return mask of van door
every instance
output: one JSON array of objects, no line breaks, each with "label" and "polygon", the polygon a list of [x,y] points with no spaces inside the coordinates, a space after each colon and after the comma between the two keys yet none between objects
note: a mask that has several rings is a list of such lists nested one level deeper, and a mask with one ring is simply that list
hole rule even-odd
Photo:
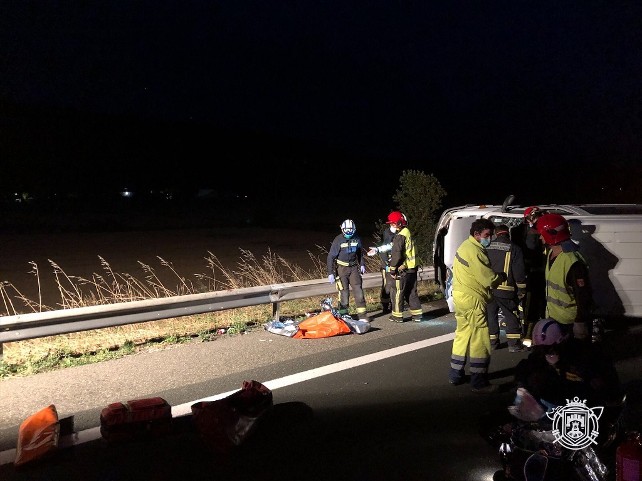
[{"label": "van door", "polygon": [[454,306],[452,302],[452,270],[455,253],[463,241],[467,239],[470,234],[470,228],[473,221],[480,216],[476,216],[456,217],[451,214],[449,220],[440,219],[439,228],[436,234],[434,245],[434,259],[435,279],[440,285],[445,298],[449,306],[450,312],[454,312]]}]

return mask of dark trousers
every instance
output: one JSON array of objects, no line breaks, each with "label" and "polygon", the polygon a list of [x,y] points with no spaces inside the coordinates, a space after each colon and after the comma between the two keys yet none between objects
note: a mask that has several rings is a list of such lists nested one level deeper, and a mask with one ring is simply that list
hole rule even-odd
[{"label": "dark trousers", "polygon": [[413,320],[420,321],[423,313],[421,303],[417,291],[417,271],[404,271],[400,273],[396,279],[392,279],[388,273],[388,277],[390,284],[390,294],[392,306],[391,320],[403,321],[403,311],[407,305]]},{"label": "dark trousers", "polygon": [[545,318],[546,298],[546,284],[544,271],[537,270],[529,273],[527,281],[527,290],[526,294],[522,300],[522,305],[524,317],[524,337],[528,339],[532,339],[532,331],[535,324],[541,319]]},{"label": "dark trousers", "polygon": [[500,337],[499,313],[500,309],[503,317],[502,325],[505,329],[509,347],[519,344],[521,337],[521,323],[517,315],[518,301],[514,298],[503,298],[494,296],[487,306],[487,310],[489,333],[491,344],[499,343]]},{"label": "dark trousers", "polygon": [[380,271],[382,278],[382,283],[380,293],[380,301],[382,305],[382,309],[384,314],[390,313],[391,311],[390,284],[389,286],[387,272],[384,266]]},{"label": "dark trousers", "polygon": [[348,314],[351,289],[356,305],[356,311],[359,319],[367,319],[366,302],[362,286],[362,278],[359,265],[351,266],[343,266],[339,265],[337,268],[338,278],[336,283],[336,287],[339,294],[339,314]]}]

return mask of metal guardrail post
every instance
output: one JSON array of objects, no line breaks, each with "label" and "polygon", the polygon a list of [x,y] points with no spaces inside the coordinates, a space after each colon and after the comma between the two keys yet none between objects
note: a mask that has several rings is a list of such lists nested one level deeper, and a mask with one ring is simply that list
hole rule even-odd
[{"label": "metal guardrail post", "polygon": [[270,299],[272,303],[272,319],[276,321],[279,319],[280,315],[280,304],[279,300],[281,296],[281,291],[275,291],[270,294]]}]

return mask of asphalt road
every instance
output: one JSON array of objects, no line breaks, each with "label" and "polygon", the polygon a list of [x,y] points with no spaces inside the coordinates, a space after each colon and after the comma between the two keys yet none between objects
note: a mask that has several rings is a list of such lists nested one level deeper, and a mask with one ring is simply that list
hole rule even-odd
[{"label": "asphalt road", "polygon": [[[490,480],[500,466],[496,451],[478,432],[489,413],[503,412],[513,399],[512,368],[526,353],[511,354],[505,349],[494,352],[490,367],[492,382],[502,385],[499,393],[483,395],[471,392],[468,385],[453,387],[446,382],[455,319],[441,302],[423,306],[430,312],[422,323],[396,324],[375,316],[369,333],[322,339],[296,340],[261,330],[208,343],[192,344],[93,365],[0,382],[0,480],[39,480],[219,479],[232,480]],[[272,389],[275,405],[251,436],[227,457],[210,450],[197,433],[188,414],[194,401],[219,397],[240,389],[244,380],[256,379]],[[161,395],[173,406],[174,424],[172,433],[146,441],[110,444],[96,434],[100,410],[111,402]],[[77,444],[60,450],[51,458],[17,468],[12,463],[19,424],[26,417],[48,404],[55,404],[61,417],[74,416]],[[637,326],[625,331],[608,332],[605,340],[616,355],[618,372],[629,394],[628,425],[640,429],[642,329]]]}]

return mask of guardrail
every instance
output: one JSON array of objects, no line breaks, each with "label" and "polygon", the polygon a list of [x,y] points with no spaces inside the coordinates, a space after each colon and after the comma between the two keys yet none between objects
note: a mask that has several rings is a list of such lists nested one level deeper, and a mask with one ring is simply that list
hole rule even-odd
[{"label": "guardrail", "polygon": [[[2,355],[2,344],[35,338],[165,319],[265,304],[273,304],[273,318],[278,318],[281,302],[311,297],[336,294],[336,287],[324,279],[270,285],[144,300],[104,305],[67,309],[0,317],[0,359]],[[380,287],[381,281],[380,273],[368,273],[363,276],[363,289]],[[418,277],[420,281],[434,281],[434,271],[431,265],[419,269]]]}]

